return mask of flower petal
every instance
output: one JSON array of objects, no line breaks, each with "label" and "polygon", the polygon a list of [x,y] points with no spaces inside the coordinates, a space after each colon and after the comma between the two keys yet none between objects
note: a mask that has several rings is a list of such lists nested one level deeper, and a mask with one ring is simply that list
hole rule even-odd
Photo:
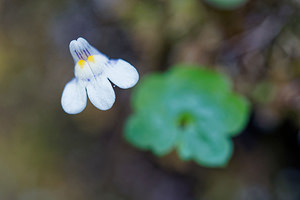
[{"label": "flower petal", "polygon": [[79,46],[78,48],[77,42],[76,40],[72,40],[69,45],[69,49],[72,56],[74,60],[75,64],[80,60],[82,59],[79,52],[78,53]]},{"label": "flower petal", "polygon": [[91,70],[95,76],[98,76],[102,74],[106,68],[106,66],[109,60],[108,58],[103,56],[99,54],[97,55],[89,56],[88,59],[88,63]]},{"label": "flower petal", "polygon": [[88,43],[84,38],[80,37],[76,40],[72,40],[69,45],[70,52],[74,60],[75,64],[80,60],[87,60],[89,56],[94,55],[100,55],[105,58],[108,59],[105,55],[100,52],[95,48]]},{"label": "flower petal", "polygon": [[87,87],[87,93],[90,100],[92,104],[96,107],[101,110],[107,110],[111,108],[114,103],[115,99],[115,94],[111,84],[107,78],[102,76],[98,76],[93,78],[88,82]]},{"label": "flower petal", "polygon": [[139,75],[137,71],[132,65],[125,61],[121,59],[112,60],[114,59],[110,60],[109,61],[107,67],[105,70],[105,72],[108,78],[116,85],[121,88],[126,89],[132,87],[136,84],[139,79]]},{"label": "flower petal", "polygon": [[83,50],[88,51],[86,52],[90,55],[100,55],[107,58],[107,57],[98,50],[91,45],[89,44],[87,40],[81,37],[80,36],[77,40],[78,44],[77,42],[79,48],[83,51]]},{"label": "flower petal", "polygon": [[85,88],[80,82],[80,80],[73,78],[71,81],[66,84],[62,94],[61,100],[61,104],[64,111],[69,114],[75,114],[79,113],[84,110],[84,109],[86,106],[87,100]]}]

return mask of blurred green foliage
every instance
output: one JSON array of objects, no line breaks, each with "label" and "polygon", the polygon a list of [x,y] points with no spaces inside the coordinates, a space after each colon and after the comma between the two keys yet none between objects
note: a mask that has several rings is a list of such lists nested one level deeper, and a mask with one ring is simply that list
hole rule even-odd
[{"label": "blurred green foliage", "polygon": [[231,91],[231,85],[229,80],[225,76],[208,69],[200,68],[196,66],[179,65],[164,74],[154,74],[147,77],[142,80],[133,95],[133,105],[135,113],[127,122],[125,130],[127,140],[135,146],[145,150],[149,149],[159,156],[165,155],[176,149],[179,155],[182,160],[195,160],[198,164],[210,167],[218,167],[226,165],[232,153],[232,144],[230,137],[240,133],[247,121],[249,112],[249,106],[247,101],[243,98]]},{"label": "blurred green foliage", "polygon": [[246,0],[206,0],[206,2],[207,2],[215,7],[222,9],[235,9],[243,5],[248,1]]},{"label": "blurred green foliage", "polygon": [[[205,199],[209,200],[284,199],[292,199],[299,200],[300,166],[299,130],[300,124],[300,28],[299,17],[300,1],[250,1],[246,4],[237,4],[239,9],[217,7],[210,1],[184,0],[153,0],[149,1],[127,0],[64,1],[66,0],[40,1],[5,0],[0,2],[0,193],[0,200],[33,200],[37,199],[74,200],[90,199],[119,200],[178,200]],[[81,115],[71,116],[64,113],[60,105],[61,93],[65,84],[73,75],[73,61],[68,50],[69,41],[80,36],[85,37],[104,53],[113,58],[122,58],[135,65],[141,76],[141,89],[144,84],[144,75],[150,72],[164,71],[175,63],[192,63],[211,66],[229,75],[234,82],[235,90],[251,99],[251,122],[247,126],[247,131],[234,140],[234,153],[228,166],[222,169],[203,168],[195,163],[181,161],[177,155],[179,148],[178,143],[171,147],[171,153],[161,158],[149,158],[148,153],[144,153],[125,145],[121,139],[123,123],[130,113],[129,102],[131,91],[115,88],[118,100],[110,111],[100,112],[89,103]],[[163,78],[162,84],[144,91],[144,95],[164,109],[152,111],[157,105],[148,108],[149,112],[139,113],[150,103],[146,101],[134,115],[145,116],[145,128],[140,130],[140,135],[147,127],[155,125],[148,115],[159,115],[159,112],[170,112],[170,104],[161,105],[161,96],[156,98],[151,90],[167,91],[170,86],[165,79],[171,75],[169,70],[165,75],[157,74],[157,83]],[[173,125],[169,125],[170,119],[163,116],[156,120],[163,119],[159,137],[165,136],[167,141],[172,140],[173,129],[183,129],[184,125],[195,123],[195,117],[187,111],[177,116]],[[160,143],[151,137],[151,146],[143,147],[154,152],[153,143],[162,148],[167,143]],[[173,94],[177,98],[182,99],[181,95]],[[182,131],[175,136],[183,136]],[[181,76],[178,82],[183,82]],[[230,137],[226,137],[230,144]]]}]

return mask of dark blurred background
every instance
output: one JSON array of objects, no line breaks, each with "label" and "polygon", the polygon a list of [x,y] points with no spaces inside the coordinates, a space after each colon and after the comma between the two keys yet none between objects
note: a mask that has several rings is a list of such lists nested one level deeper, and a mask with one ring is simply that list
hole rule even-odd
[{"label": "dark blurred background", "polygon": [[[0,0],[0,200],[80,200],[84,199],[123,200],[240,200],[300,200],[300,33],[300,0],[250,0],[238,6],[224,8],[199,0],[51,0]],[[73,77],[73,61],[68,49],[69,42],[80,35],[105,54],[113,58],[122,58],[133,64],[138,70],[142,79],[146,73],[167,71],[174,63],[194,63],[213,68],[228,75],[234,83],[235,90],[248,98],[252,105],[252,112],[250,121],[243,133],[234,138],[234,153],[228,165],[224,168],[208,168],[202,167],[193,162],[181,162],[175,153],[159,158],[150,153],[134,148],[123,139],[123,126],[131,112],[130,97],[132,90],[115,89],[117,97],[114,107],[110,110],[103,112],[89,104],[81,114],[71,115],[64,113],[60,105],[60,97],[65,84]]]}]

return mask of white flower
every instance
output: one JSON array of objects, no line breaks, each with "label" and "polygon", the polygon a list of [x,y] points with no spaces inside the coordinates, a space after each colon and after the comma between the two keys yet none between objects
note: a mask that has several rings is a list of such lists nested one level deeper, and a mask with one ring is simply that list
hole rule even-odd
[{"label": "white flower", "polygon": [[87,101],[87,95],[94,106],[101,110],[107,110],[111,108],[115,101],[115,94],[110,81],[117,86],[123,89],[126,89],[134,86],[137,82],[139,78],[139,75],[136,69],[129,63],[121,59],[110,59],[92,46],[83,38],[80,37],[76,40],[71,41],[69,46],[71,54],[75,63],[75,67],[74,71],[75,77],[71,81],[66,84],[61,97],[61,105],[65,112],[71,114],[77,114],[85,109]]}]

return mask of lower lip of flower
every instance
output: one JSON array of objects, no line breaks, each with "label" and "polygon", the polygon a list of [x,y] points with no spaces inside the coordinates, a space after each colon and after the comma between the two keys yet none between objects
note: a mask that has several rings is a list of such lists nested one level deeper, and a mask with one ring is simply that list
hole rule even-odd
[{"label": "lower lip of flower", "polygon": [[79,59],[78,64],[82,69],[83,67],[84,66],[86,62],[84,60],[80,60]]},{"label": "lower lip of flower", "polygon": [[[78,64],[82,69],[86,63],[86,61],[82,59],[78,61]],[[94,55],[93,57],[92,55],[88,57],[87,61],[93,63],[95,63]]]}]

